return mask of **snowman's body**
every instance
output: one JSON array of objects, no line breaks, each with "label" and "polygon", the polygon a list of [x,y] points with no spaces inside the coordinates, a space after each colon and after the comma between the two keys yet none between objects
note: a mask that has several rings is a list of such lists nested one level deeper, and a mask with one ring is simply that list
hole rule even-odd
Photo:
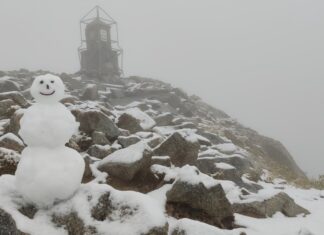
[{"label": "snowman's body", "polygon": [[77,131],[79,124],[76,122],[74,117],[66,107],[58,102],[63,97],[64,91],[64,86],[62,82],[58,77],[51,75],[45,75],[36,78],[32,84],[31,92],[36,101],[36,103],[25,111],[20,123],[21,127],[19,134],[23,139],[27,145],[22,153],[21,158],[16,171],[16,185],[18,190],[26,200],[40,207],[52,206],[55,201],[69,199],[80,186],[85,166],[84,160],[80,154],[74,150],[65,146],[71,136]]}]

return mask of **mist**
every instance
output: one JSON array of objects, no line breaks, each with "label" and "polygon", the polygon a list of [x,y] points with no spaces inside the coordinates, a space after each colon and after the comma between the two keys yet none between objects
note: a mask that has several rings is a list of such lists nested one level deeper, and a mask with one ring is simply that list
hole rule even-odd
[{"label": "mist", "polygon": [[263,1],[256,0],[234,1],[205,0],[201,1],[185,0],[165,0],[161,1],[141,0],[116,0],[106,1],[72,0],[32,0],[26,1],[2,0],[0,4],[0,70],[10,70],[24,68],[31,70],[45,69],[55,72],[76,72],[79,68],[77,49],[80,44],[79,19],[97,4],[106,10],[119,24],[120,43],[124,50],[124,76],[137,75],[155,78],[172,84],[192,94],[196,94],[212,105],[223,110],[243,124],[256,130],[260,133],[278,139],[286,146],[302,169],[310,176],[316,176],[324,173],[324,127],[323,123],[324,117],[324,43],[324,1],[283,0]]}]

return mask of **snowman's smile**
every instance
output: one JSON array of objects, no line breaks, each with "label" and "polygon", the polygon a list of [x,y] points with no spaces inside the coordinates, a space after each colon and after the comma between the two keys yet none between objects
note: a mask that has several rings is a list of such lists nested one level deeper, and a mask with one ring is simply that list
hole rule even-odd
[{"label": "snowman's smile", "polygon": [[55,90],[51,91],[53,92],[47,93],[40,92],[41,95],[48,96],[53,95],[55,92]]}]

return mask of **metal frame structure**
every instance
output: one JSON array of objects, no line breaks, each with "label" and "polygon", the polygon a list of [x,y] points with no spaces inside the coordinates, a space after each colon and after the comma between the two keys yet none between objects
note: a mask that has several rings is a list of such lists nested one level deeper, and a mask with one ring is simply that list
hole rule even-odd
[{"label": "metal frame structure", "polygon": [[86,46],[86,39],[84,34],[86,26],[90,23],[96,19],[98,19],[106,23],[111,27],[111,31],[115,33],[112,36],[111,42],[112,50],[116,52],[118,56],[119,66],[119,72],[122,76],[123,74],[123,49],[120,47],[119,42],[118,25],[117,23],[104,9],[97,5],[89,11],[86,15],[81,18],[80,23],[81,44],[79,48],[78,47],[79,60],[81,64],[81,52],[87,49]]}]

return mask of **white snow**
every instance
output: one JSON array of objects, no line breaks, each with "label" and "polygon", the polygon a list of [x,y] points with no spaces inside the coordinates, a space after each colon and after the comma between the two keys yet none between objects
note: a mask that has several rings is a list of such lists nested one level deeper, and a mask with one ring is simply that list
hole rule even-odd
[{"label": "white snow", "polygon": [[146,143],[140,142],[139,143],[133,144],[126,148],[118,150],[109,155],[105,158],[102,160],[101,160],[99,165],[105,164],[111,162],[111,163],[115,162],[122,163],[131,163],[139,161],[143,156],[144,150],[149,149],[148,145]]},{"label": "white snow", "polygon": [[215,165],[217,168],[226,170],[235,169],[235,167],[229,164],[225,163],[221,163],[223,162],[219,163],[215,163]]},{"label": "white snow", "polygon": [[225,143],[223,144],[219,144],[215,146],[220,152],[228,154],[234,153],[237,149],[237,146],[232,143]]},{"label": "white snow", "polygon": [[210,188],[220,183],[211,177],[198,171],[196,167],[188,165],[186,165],[180,168],[176,167],[171,168],[159,165],[153,165],[151,168],[152,172],[158,174],[164,173],[165,175],[165,180],[168,181],[172,179],[179,180],[179,181],[194,185],[201,183],[203,183],[206,188]]}]

